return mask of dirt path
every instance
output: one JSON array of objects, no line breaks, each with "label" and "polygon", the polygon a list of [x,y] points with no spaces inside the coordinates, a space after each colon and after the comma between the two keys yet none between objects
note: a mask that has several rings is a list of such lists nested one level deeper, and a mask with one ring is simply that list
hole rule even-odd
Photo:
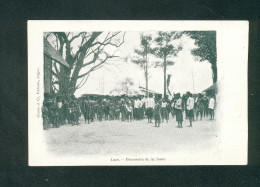
[{"label": "dirt path", "polygon": [[79,126],[64,125],[59,128],[55,129],[54,128],[44,131],[48,148],[53,154],[64,155],[70,154],[77,155],[118,155],[126,153],[133,153],[137,154],[158,152],[165,153],[180,151],[184,152],[199,151],[203,149],[209,149],[215,146],[217,141],[217,122],[205,119],[202,121],[195,121],[193,127],[187,127],[189,121],[185,120],[182,129],[176,128],[177,125],[175,119],[170,119],[168,123],[162,123],[160,128],[154,127],[154,124],[148,124],[146,120],[141,121],[127,122],[115,121],[95,122],[91,124],[85,124],[81,118]]}]

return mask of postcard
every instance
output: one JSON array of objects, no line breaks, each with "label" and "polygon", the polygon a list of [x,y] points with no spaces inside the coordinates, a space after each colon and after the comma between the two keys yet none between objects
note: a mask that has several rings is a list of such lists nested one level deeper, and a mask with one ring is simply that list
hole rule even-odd
[{"label": "postcard", "polygon": [[247,165],[248,131],[247,97],[248,93],[247,71],[248,67],[248,37],[249,25],[248,21],[146,21],[142,20],[108,21],[97,20],[51,21],[30,20],[28,25],[28,130],[29,166],[126,166],[183,165]]}]

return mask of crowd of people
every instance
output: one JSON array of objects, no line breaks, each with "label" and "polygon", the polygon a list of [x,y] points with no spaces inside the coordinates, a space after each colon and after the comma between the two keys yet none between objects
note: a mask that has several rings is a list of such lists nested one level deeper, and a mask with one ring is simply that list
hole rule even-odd
[{"label": "crowd of people", "polygon": [[159,127],[162,122],[168,123],[169,117],[175,118],[178,124],[177,128],[182,128],[182,124],[184,117],[188,120],[191,128],[194,120],[201,120],[206,117],[210,116],[210,120],[214,119],[214,112],[216,105],[215,95],[213,94],[208,95],[204,93],[194,94],[188,92],[181,97],[180,93],[174,94],[172,98],[163,98],[159,95],[155,95],[151,94],[147,97],[141,95],[130,97],[126,95],[120,96],[93,96],[89,95],[78,98],[74,96],[49,95],[45,97],[42,108],[43,128],[47,129],[52,127],[57,128],[64,124],[79,125],[79,119],[82,115],[85,123],[92,123],[95,121],[100,121],[117,120],[130,122],[133,121],[137,121],[147,119],[148,123],[155,123],[155,127]]}]

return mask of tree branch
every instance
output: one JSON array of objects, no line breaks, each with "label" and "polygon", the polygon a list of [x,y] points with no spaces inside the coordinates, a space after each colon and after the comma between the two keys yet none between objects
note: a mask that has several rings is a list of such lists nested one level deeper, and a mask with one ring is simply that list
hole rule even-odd
[{"label": "tree branch", "polygon": [[80,32],[80,33],[76,35],[69,40],[70,43],[75,39],[79,37],[81,34],[85,33],[87,32]]},{"label": "tree branch", "polygon": [[124,43],[125,35],[126,33],[123,34],[123,38],[122,42],[121,42],[118,44],[111,43],[112,38],[118,35],[120,32],[117,32],[111,36],[103,41],[104,42],[100,42],[98,41],[92,44],[92,46],[99,44],[100,45],[109,45],[117,47],[119,47]]},{"label": "tree branch", "polygon": [[100,66],[104,64],[107,60],[111,58],[117,57],[119,56],[109,56],[107,55],[105,59],[98,64],[94,66],[87,72],[83,74],[78,76],[78,78],[81,78],[87,75],[91,72],[100,68]]},{"label": "tree branch", "polygon": [[59,71],[56,64],[56,60],[55,59],[53,64],[57,75],[59,75]]},{"label": "tree branch", "polygon": [[79,49],[76,53],[74,57],[74,60],[77,59],[79,55],[83,50],[87,50],[88,46],[89,48],[93,42],[102,32],[93,32],[93,33],[87,42],[84,42],[86,43],[79,48]]}]

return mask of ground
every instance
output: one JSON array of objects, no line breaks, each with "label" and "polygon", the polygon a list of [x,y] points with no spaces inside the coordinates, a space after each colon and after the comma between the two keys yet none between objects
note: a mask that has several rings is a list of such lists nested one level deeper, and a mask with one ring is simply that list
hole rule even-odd
[{"label": "ground", "polygon": [[44,131],[48,150],[54,154],[63,155],[118,155],[127,153],[130,154],[150,153],[157,152],[166,153],[173,151],[189,152],[204,149],[209,149],[216,145],[218,133],[217,132],[217,121],[205,118],[201,121],[195,121],[192,127],[187,127],[189,124],[188,120],[184,120],[182,129],[176,128],[177,122],[171,118],[168,123],[161,123],[160,128],[154,127],[154,123],[148,123],[147,120],[129,122],[113,121],[106,121],[100,122],[96,121],[90,124],[85,124],[81,117],[79,126],[64,125],[59,128],[51,128]]}]

